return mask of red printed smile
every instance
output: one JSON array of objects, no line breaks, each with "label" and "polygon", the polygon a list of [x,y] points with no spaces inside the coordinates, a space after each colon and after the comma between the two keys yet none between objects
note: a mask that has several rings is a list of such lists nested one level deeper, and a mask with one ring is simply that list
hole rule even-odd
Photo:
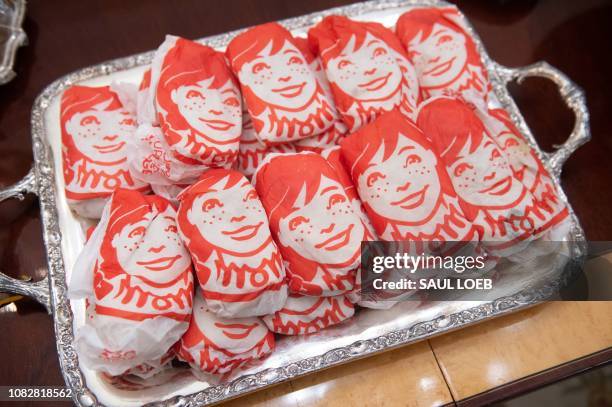
[{"label": "red printed smile", "polygon": [[478,192],[480,193],[484,193],[497,196],[506,194],[510,189],[512,185],[512,178],[513,177],[509,176],[497,182],[490,187],[484,189]]},{"label": "red printed smile", "polygon": [[222,231],[222,234],[229,236],[234,240],[239,241],[249,240],[256,235],[263,222],[261,222],[255,225],[248,225],[244,226],[232,231]]},{"label": "red printed smile", "polygon": [[456,58],[457,57],[454,57],[449,60],[445,62],[439,64],[430,69],[430,70],[423,72],[422,76],[423,75],[440,76],[444,74],[451,69],[453,63]]},{"label": "red printed smile", "polygon": [[357,85],[362,88],[364,88],[368,91],[375,91],[380,89],[386,85],[391,75],[391,72],[386,75],[387,76],[382,76],[366,83],[361,84]]},{"label": "red printed smile", "polygon": [[199,120],[206,124],[209,127],[215,130],[223,131],[227,131],[228,130],[232,127],[234,127],[234,124],[223,120],[209,120],[201,118],[199,118]]},{"label": "red printed smile", "polygon": [[428,184],[420,190],[416,192],[409,194],[400,200],[390,203],[394,206],[399,206],[404,209],[412,209],[421,205],[424,201],[426,192],[429,186]]},{"label": "red printed smile", "polygon": [[323,248],[328,251],[334,251],[339,249],[347,245],[350,239],[351,232],[354,225],[351,224],[343,231],[333,236],[321,243],[315,245],[315,248],[319,249]]},{"label": "red printed smile", "polygon": [[[257,326],[257,322],[250,325],[241,324],[237,323],[233,324],[227,324],[216,322],[215,326],[221,329],[224,335],[229,338],[236,340],[246,338]],[[233,330],[234,332],[229,331]]]},{"label": "red printed smile", "polygon": [[93,147],[99,152],[103,154],[115,152],[120,150],[125,144],[125,142],[121,142],[115,144],[103,146],[94,145]]},{"label": "red printed smile", "polygon": [[288,98],[292,98],[297,96],[301,94],[306,84],[306,82],[301,83],[303,84],[297,85],[293,85],[281,88],[273,89],[272,90],[273,92],[278,93],[282,96]]},{"label": "red printed smile", "polygon": [[162,271],[168,269],[182,256],[178,255],[173,257],[164,257],[156,259],[149,261],[141,261],[135,263],[142,266],[151,271]]}]

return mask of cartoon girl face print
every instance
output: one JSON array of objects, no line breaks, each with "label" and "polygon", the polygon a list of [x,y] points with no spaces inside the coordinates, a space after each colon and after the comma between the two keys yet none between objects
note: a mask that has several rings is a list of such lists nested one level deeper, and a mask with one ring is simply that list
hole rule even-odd
[{"label": "cartoon girl face print", "polygon": [[538,163],[533,155],[530,147],[521,137],[505,127],[496,137],[497,142],[507,157],[515,178],[522,182],[525,186],[530,187],[535,183],[536,171],[532,170],[538,168]]},{"label": "cartoon girl face print", "polygon": [[271,41],[254,59],[245,63],[241,68],[240,76],[243,85],[248,87],[261,99],[267,103],[281,108],[294,110],[307,105],[311,100],[317,90],[316,78],[301,52],[289,41],[285,41],[282,48],[277,52],[271,55],[272,43]]},{"label": "cartoon girl face print", "polygon": [[469,203],[477,206],[496,207],[505,207],[512,204],[520,197],[524,187],[519,181],[515,179],[506,159],[497,145],[489,136],[484,135],[481,144],[473,152],[469,152],[469,142],[464,145],[457,159],[447,168],[455,189],[460,197]]},{"label": "cartoon girl face print", "polygon": [[241,123],[242,111],[239,91],[232,81],[228,80],[220,89],[211,89],[214,77],[204,80],[193,84],[183,85],[172,91],[171,98],[178,108],[181,115],[185,118],[189,125],[200,133],[221,143],[231,141],[239,137],[241,130]]},{"label": "cartoon girl face print", "polygon": [[327,72],[331,81],[341,88],[341,90],[358,100],[366,101],[387,100],[397,91],[401,84],[402,78],[402,72],[394,57],[395,53],[385,42],[367,32],[362,45],[355,50],[356,37],[352,36],[344,48],[341,54],[330,60],[327,66]]},{"label": "cartoon girl face print", "polygon": [[352,202],[347,197],[341,184],[322,175],[320,185],[315,195],[308,204],[304,204],[306,192],[306,187],[304,186],[294,204],[295,210],[288,216],[279,221],[279,237],[283,246],[288,246],[307,259],[324,264],[340,264],[351,260],[360,248],[360,244],[364,234],[364,227],[354,210]]},{"label": "cartoon girl face print", "polygon": [[269,227],[266,215],[263,207],[254,188],[246,179],[227,189],[223,189],[222,185],[227,185],[224,177],[207,192],[199,195],[194,200],[192,206],[187,213],[188,221],[200,230],[204,239],[216,247],[240,253],[248,253],[260,248],[269,238]]},{"label": "cartoon girl face print", "polygon": [[176,274],[169,271],[183,272],[190,264],[191,260],[179,236],[174,216],[171,216],[169,210],[153,219],[154,214],[149,212],[143,219],[135,223],[127,225],[117,234],[113,238],[111,243],[116,252],[119,264],[124,271],[131,275],[143,277],[156,283],[164,283],[169,278],[176,278]]},{"label": "cartoon girl face print", "polygon": [[400,133],[397,144],[393,152],[387,159],[383,160],[385,146],[382,144],[366,169],[357,180],[362,197],[379,215],[399,221],[410,222],[417,222],[428,217],[433,209],[441,193],[441,187],[436,168],[437,160],[435,154],[418,143]]},{"label": "cartoon girl face print", "polygon": [[93,161],[103,163],[114,163],[126,159],[127,155],[126,143],[136,130],[136,123],[133,117],[127,112],[121,109],[113,110],[103,110],[113,99],[103,102],[91,109],[76,113],[66,122],[66,131],[72,138],[78,150],[84,155]]},{"label": "cartoon girl face print", "polygon": [[466,47],[466,40],[464,35],[444,25],[435,23],[430,34],[423,42],[420,35],[412,39],[408,46],[408,51],[419,76],[420,85],[427,88],[434,88],[443,86],[448,84],[455,80],[463,71],[467,63],[468,55]]}]

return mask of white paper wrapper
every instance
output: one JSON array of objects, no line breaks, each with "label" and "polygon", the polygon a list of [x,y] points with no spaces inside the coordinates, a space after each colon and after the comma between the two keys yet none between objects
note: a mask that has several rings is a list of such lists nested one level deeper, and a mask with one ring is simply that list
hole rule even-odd
[{"label": "white paper wrapper", "polygon": [[130,170],[137,178],[147,182],[152,185],[152,189],[159,195],[169,198],[177,195],[172,193],[172,189],[162,187],[177,186],[181,189],[195,181],[209,167],[201,164],[188,163],[177,158],[163,136],[161,128],[143,124],[137,128],[135,135],[129,144],[130,156],[129,160]]},{"label": "white paper wrapper", "polygon": [[524,185],[512,169],[506,153],[496,142],[490,128],[480,119],[474,109],[460,100],[443,97],[435,97],[422,104],[419,111],[417,124],[430,139],[444,164],[459,198],[466,217],[477,226],[484,246],[490,253],[506,256],[522,250],[535,238],[542,236],[550,227],[544,208],[540,206],[530,190]]},{"label": "white paper wrapper", "polygon": [[322,84],[310,65],[311,55],[305,55],[299,42],[287,29],[276,23],[268,23],[251,28],[235,37],[229,44],[226,53],[233,70],[240,82],[249,113],[253,119],[255,131],[261,142],[267,145],[290,142],[318,135],[327,131],[338,118],[333,102],[329,99]]},{"label": "white paper wrapper", "polygon": [[321,297],[303,296],[296,294],[291,294],[283,308],[272,315],[263,316],[263,321],[271,331],[281,334],[288,335],[299,335],[313,333],[339,323],[350,318],[354,315],[354,307],[352,302],[344,295],[333,297]]},{"label": "white paper wrapper", "polygon": [[108,87],[96,87],[74,86],[65,91],[62,96],[60,118],[62,134],[62,155],[66,197],[71,208],[81,216],[94,219],[99,218],[105,203],[115,189],[122,188],[144,191],[149,189],[149,185],[133,177],[129,170],[127,145],[133,137],[136,127],[134,117],[122,104],[117,94]]},{"label": "white paper wrapper", "polygon": [[166,200],[155,196],[145,196],[137,192],[120,189],[115,192],[104,211],[103,216],[76,262],[69,286],[69,298],[87,300],[87,323],[76,333],[76,345],[80,360],[88,367],[115,376],[123,373],[144,363],[157,363],[187,329],[191,311],[194,285],[190,258],[179,237],[175,220],[176,212]]},{"label": "white paper wrapper", "polygon": [[263,315],[274,312],[283,306],[287,296],[287,286],[285,280],[285,272],[279,250],[271,235],[266,214],[254,188],[244,175],[235,170],[213,169],[206,172],[199,181],[184,191],[178,198],[181,202],[177,219],[182,237],[192,256],[202,294],[206,300],[209,310],[223,317],[245,317]]},{"label": "white paper wrapper", "polygon": [[[185,321],[180,322],[163,316],[150,318],[140,321],[136,321],[104,315],[100,315],[95,312],[95,304],[90,304],[87,309],[87,323],[76,334],[75,343],[81,363],[91,369],[113,375],[120,375],[126,373],[138,373],[143,364],[155,364],[155,361],[165,354],[181,337],[189,324]],[[156,373],[151,371],[151,376]]]},{"label": "white paper wrapper", "polygon": [[167,142],[171,147],[174,156],[185,162],[213,167],[230,168],[236,158],[242,126],[241,94],[238,84],[226,62],[224,54],[204,45],[178,37],[167,36],[165,41],[157,51],[151,66],[151,84],[149,94],[149,100],[154,94],[154,103],[159,123]]},{"label": "white paper wrapper", "polygon": [[317,154],[306,152],[293,154],[269,154],[254,175],[255,185],[269,218],[271,230],[286,263],[290,292],[316,296],[333,296],[346,293],[353,289],[355,270],[360,263],[360,253],[361,241],[368,238],[368,231],[359,211],[347,194],[338,174],[324,158]]},{"label": "white paper wrapper", "polygon": [[336,106],[348,128],[353,132],[375,119],[381,114],[397,108],[408,117],[413,118],[419,101],[419,90],[415,68],[411,64],[400,42],[391,31],[379,23],[354,21],[344,16],[332,15],[325,18],[309,30],[308,38],[312,48],[321,59],[334,96]]},{"label": "white paper wrapper", "polygon": [[343,122],[337,121],[327,132],[320,135],[304,139],[294,143],[297,152],[308,151],[321,154],[320,153],[325,150],[337,146],[340,142],[347,134],[347,129]]},{"label": "white paper wrapper", "polygon": [[271,146],[267,146],[259,141],[256,135],[253,127],[253,123],[247,111],[243,109],[243,126],[238,155],[234,168],[240,171],[246,176],[250,178],[253,174],[266,155],[270,153],[289,153],[297,151],[293,143],[287,143]]},{"label": "white paper wrapper", "polygon": [[[128,370],[123,374],[131,380],[144,386],[152,386],[158,384],[163,384],[164,382],[160,381],[162,374],[172,369],[172,361],[176,355],[175,348],[171,348],[167,353],[158,359],[150,360],[142,364]],[[163,375],[164,379],[167,375]]]},{"label": "white paper wrapper", "polygon": [[194,303],[193,314],[188,330],[181,339],[178,354],[180,359],[190,364],[193,369],[210,374],[219,375],[228,373],[253,361],[264,357],[273,351],[275,345],[274,336],[259,318],[223,318],[210,311],[200,291],[197,289]]}]

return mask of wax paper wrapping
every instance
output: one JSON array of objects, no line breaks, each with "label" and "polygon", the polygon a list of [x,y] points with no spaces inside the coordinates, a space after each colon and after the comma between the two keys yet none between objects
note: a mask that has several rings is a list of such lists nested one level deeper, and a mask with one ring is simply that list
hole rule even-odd
[{"label": "wax paper wrapping", "polygon": [[477,48],[465,25],[464,18],[455,7],[427,7],[413,9],[401,15],[396,24],[396,32],[416,70],[422,99],[443,95],[463,98],[464,100],[481,105],[485,105],[489,102],[497,103],[484,66]]},{"label": "wax paper wrapping", "polygon": [[[271,146],[267,146],[259,141],[255,133],[252,121],[243,103],[243,127],[237,159],[234,167],[246,176],[250,178],[264,158],[269,153],[275,153],[296,152],[296,146],[291,143],[278,144]],[[304,141],[316,138],[315,137],[304,139]]]},{"label": "wax paper wrapping", "polygon": [[266,214],[255,190],[245,176],[236,170],[214,169],[206,172],[199,181],[184,191],[179,197],[181,202],[177,217],[181,234],[192,256],[202,294],[207,302],[208,309],[222,317],[248,317],[272,313],[282,307],[287,297],[287,288],[284,269],[280,252],[271,235]]},{"label": "wax paper wrapping", "polygon": [[368,237],[367,228],[354,204],[347,195],[343,185],[335,171],[324,158],[314,153],[305,152],[292,154],[269,154],[254,175],[255,186],[269,217],[271,231],[278,244],[286,265],[290,292],[318,296],[333,296],[348,292],[353,288],[356,268],[360,265],[360,242]]},{"label": "wax paper wrapping", "polygon": [[[366,228],[367,233],[363,240],[365,241],[376,240],[378,239],[371,223],[366,213],[365,208],[362,203],[341,155],[341,150],[340,146],[335,146],[322,151],[321,156],[326,159],[335,171],[344,188],[347,195],[353,204],[356,212],[358,214]],[[356,275],[354,289],[346,295],[348,299],[352,302],[368,308],[381,308],[381,306],[376,304],[372,301],[362,301],[361,294],[361,267],[356,268]],[[385,308],[390,307],[386,303]]]},{"label": "wax paper wrapping", "polygon": [[172,361],[176,355],[174,347],[172,347],[163,355],[157,359],[146,362],[130,369],[125,372],[126,379],[134,381],[134,384],[139,384],[144,387],[164,383],[163,381],[159,381],[153,378],[163,373],[172,368]]},{"label": "wax paper wrapping", "polygon": [[148,190],[148,185],[134,178],[128,169],[127,146],[136,129],[134,117],[124,109],[116,93],[112,92],[109,87],[95,87],[73,86],[62,94],[60,118],[62,138],[62,155],[66,197],[70,206],[77,214],[89,218],[99,218],[106,202],[116,188],[125,188],[143,191]]},{"label": "wax paper wrapping", "polygon": [[136,122],[138,123],[137,110],[137,101],[138,85],[132,83],[126,82],[112,82],[109,87],[111,91],[116,94],[121,104],[123,109],[129,113],[132,116],[136,118]]},{"label": "wax paper wrapping", "polygon": [[456,192],[448,176],[444,165],[423,133],[412,122],[397,111],[392,111],[381,116],[373,122],[347,137],[342,143],[341,152],[373,226],[380,238],[387,241],[412,241],[417,251],[426,250],[430,242],[478,241],[477,231],[473,228],[460,207]]},{"label": "wax paper wrapping", "polygon": [[178,355],[180,359],[190,364],[194,369],[204,372],[218,375],[228,373],[253,361],[264,357],[273,351],[275,345],[274,336],[260,319],[255,317],[239,318],[223,318],[210,311],[200,291],[196,290],[193,313],[189,327],[181,339],[178,349]]},{"label": "wax paper wrapping", "polygon": [[496,142],[490,130],[485,126],[472,107],[457,99],[437,97],[429,100],[421,106],[417,124],[429,138],[444,164],[459,198],[466,217],[479,228],[481,239],[488,249],[508,255],[535,237],[540,236],[550,228],[548,210],[539,204],[530,191],[517,177],[508,161],[507,154]]},{"label": "wax paper wrapping", "polygon": [[341,114],[345,123],[352,132],[373,120],[382,113],[398,108],[409,117],[413,117],[419,101],[419,92],[416,72],[399,41],[391,31],[378,23],[353,21],[343,16],[328,16],[307,32],[312,51],[320,57],[332,90],[337,109]]},{"label": "wax paper wrapping", "polygon": [[295,148],[297,152],[309,151],[316,153],[320,153],[327,149],[337,146],[347,133],[347,129],[343,122],[337,121],[328,131],[320,135],[304,139],[294,143]]},{"label": "wax paper wrapping", "polygon": [[[316,153],[320,153],[324,150],[337,145],[340,141],[347,133],[348,128],[338,115],[338,118],[328,130],[316,136],[301,139],[293,143],[298,152],[305,151],[311,151]],[[320,59],[311,52],[307,38],[296,37],[295,40],[298,47],[306,59],[311,69],[315,74],[328,100],[333,101],[333,96],[330,85],[328,81]]]},{"label": "wax paper wrapping", "polygon": [[321,297],[305,296],[297,294],[291,294],[283,308],[271,315],[263,316],[263,321],[270,330],[277,333],[287,335],[300,335],[313,333],[334,325],[351,318],[354,314],[354,307],[352,302],[344,295],[329,297]]},{"label": "wax paper wrapping", "polygon": [[[150,68],[144,72],[136,94],[136,111],[137,119],[139,124],[149,124],[154,126],[158,126],[157,114],[154,101],[154,96],[151,91],[152,72]],[[158,57],[157,63],[159,63],[159,59]]]},{"label": "wax paper wrapping", "polygon": [[233,69],[240,82],[249,113],[252,118],[256,134],[260,141],[268,145],[301,139],[321,134],[328,130],[337,119],[337,113],[322,84],[319,77],[313,70],[308,62],[309,55],[304,55],[301,47],[289,31],[276,23],[269,23],[254,27],[237,36],[229,43],[226,53]]},{"label": "wax paper wrapping", "polygon": [[173,201],[179,192],[186,186],[195,182],[198,178],[209,166],[202,164],[190,163],[178,158],[164,136],[161,128],[147,124],[140,124],[128,145],[129,157],[128,162],[131,173],[138,179],[150,184],[155,193]]},{"label": "wax paper wrapping", "polygon": [[552,240],[560,240],[566,233],[569,226],[569,215],[567,207],[558,194],[551,176],[536,153],[513,123],[507,112],[503,109],[485,110],[476,108],[475,111],[497,144],[502,150],[515,177],[525,185],[534,198],[539,208],[546,224],[545,228],[563,224],[564,226],[556,230],[561,232],[557,236],[553,230]]},{"label": "wax paper wrapping", "polygon": [[216,51],[209,47],[178,37],[168,36],[156,52],[151,65],[151,76],[148,102],[144,104],[151,109],[151,98],[161,128],[174,157],[188,164],[201,164],[211,167],[230,167],[236,158],[242,124],[241,96],[238,84],[226,63],[224,54]]},{"label": "wax paper wrapping", "polygon": [[190,258],[179,237],[175,220],[176,212],[166,200],[155,196],[145,196],[135,191],[119,189],[114,194],[104,210],[102,218],[85,246],[74,267],[69,286],[69,298],[74,299],[85,299],[87,304],[86,323],[77,332],[75,342],[80,360],[87,367],[113,375],[119,375],[144,363],[155,363],[162,358],[174,343],[178,341],[187,328],[192,308],[193,288],[193,278]]}]

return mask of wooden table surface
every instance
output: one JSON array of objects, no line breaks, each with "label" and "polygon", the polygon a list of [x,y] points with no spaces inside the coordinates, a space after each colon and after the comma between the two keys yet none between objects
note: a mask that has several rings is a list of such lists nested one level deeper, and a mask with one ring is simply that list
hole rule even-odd
[{"label": "wooden table surface", "polygon": [[[300,406],[340,404],[365,405],[436,405],[459,401],[558,365],[610,347],[612,343],[612,303],[548,303],[529,310],[277,386],[229,403],[227,405]],[[29,120],[30,110],[36,95],[55,79],[71,71],[110,59],[156,48],[167,32],[193,39],[263,22],[281,19],[348,3],[342,0],[285,1],[281,0],[226,0],[222,1],[110,0],[29,0],[25,27],[30,44],[17,53],[16,79],[0,88],[0,187],[12,184],[26,173],[32,161]],[[586,90],[593,140],[570,157],[563,174],[563,186],[590,240],[612,240],[612,123],[610,119],[612,82],[608,77],[612,71],[609,41],[612,36],[612,3],[600,0],[564,1],[498,1],[457,3],[475,26],[492,58],[506,66],[518,66],[545,60],[560,69]],[[0,385],[63,385],[57,359],[51,320],[41,307],[29,301],[19,301],[15,313],[5,307],[0,313]],[[40,278],[45,274],[46,261],[40,231],[41,225],[36,201],[30,197],[23,202],[4,202],[0,209],[0,270],[10,275]],[[564,141],[573,126],[573,117],[556,96],[556,87],[542,79],[529,79],[511,90],[543,149]]]}]

